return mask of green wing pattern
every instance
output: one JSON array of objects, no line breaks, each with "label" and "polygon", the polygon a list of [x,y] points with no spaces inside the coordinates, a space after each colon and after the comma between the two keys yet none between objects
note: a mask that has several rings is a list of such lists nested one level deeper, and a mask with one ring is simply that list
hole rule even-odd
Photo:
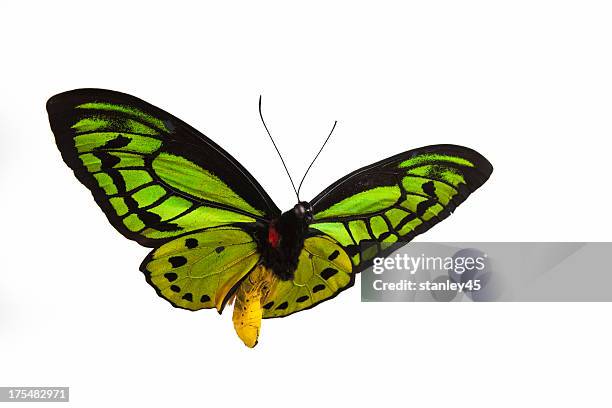
[{"label": "green wing pattern", "polygon": [[468,148],[451,145],[437,145],[406,152],[352,173],[334,184],[313,200],[314,220],[310,227],[335,239],[348,252],[356,271],[360,271],[376,256],[388,253],[444,219],[477,188],[487,180],[492,170],[490,163],[481,155]]},{"label": "green wing pattern", "polygon": [[142,264],[141,268],[150,284],[155,288],[159,295],[177,307],[192,310],[216,307],[220,313],[238,284],[258,263],[260,256],[257,250],[257,246],[250,234],[234,227],[218,227],[186,235],[171,241],[152,251]]},{"label": "green wing pattern", "polygon": [[64,160],[74,171],[79,180],[88,187],[112,224],[127,237],[147,246],[154,247],[174,238],[196,230],[239,223],[250,223],[281,213],[259,185],[238,162],[207,138],[175,117],[134,97],[112,91],[94,90],[77,90],[55,96],[47,104],[51,125]]},{"label": "green wing pattern", "polygon": [[283,317],[302,310],[310,308],[323,301],[331,298],[347,287],[351,286],[354,280],[351,262],[348,256],[341,246],[330,237],[320,236],[315,236],[306,239],[299,257],[298,266],[293,280],[283,281],[277,280],[268,302],[264,306],[263,318]]}]

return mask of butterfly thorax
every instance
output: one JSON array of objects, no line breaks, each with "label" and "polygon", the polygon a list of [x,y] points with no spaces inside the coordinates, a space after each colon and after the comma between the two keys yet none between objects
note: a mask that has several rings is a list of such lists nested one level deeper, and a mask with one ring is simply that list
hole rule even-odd
[{"label": "butterfly thorax", "polygon": [[312,220],[312,213],[310,204],[306,202],[300,202],[292,209],[284,213],[279,217],[273,220],[263,227],[260,234],[259,242],[263,265],[271,270],[280,280],[289,280],[293,279],[295,271],[297,268],[299,255],[303,248],[307,230],[309,224]]}]

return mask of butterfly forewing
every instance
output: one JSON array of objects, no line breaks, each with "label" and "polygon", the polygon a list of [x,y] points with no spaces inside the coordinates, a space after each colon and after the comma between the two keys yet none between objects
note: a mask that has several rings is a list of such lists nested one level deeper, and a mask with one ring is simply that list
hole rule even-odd
[{"label": "butterfly forewing", "polygon": [[312,201],[314,216],[312,228],[335,239],[348,253],[356,270],[361,271],[374,256],[387,254],[390,250],[424,232],[445,218],[476,189],[486,181],[492,172],[492,165],[478,153],[465,147],[450,145],[436,145],[405,152],[354,172],[330,186]]},{"label": "butterfly forewing", "polygon": [[173,116],[137,98],[113,91],[85,89],[72,91],[54,96],[47,104],[51,125],[64,160],[74,171],[79,180],[88,187],[111,222],[122,234],[146,246],[157,246],[171,239],[196,230],[230,224],[249,223],[277,216],[280,212],[253,177],[234,159],[205,136]]}]

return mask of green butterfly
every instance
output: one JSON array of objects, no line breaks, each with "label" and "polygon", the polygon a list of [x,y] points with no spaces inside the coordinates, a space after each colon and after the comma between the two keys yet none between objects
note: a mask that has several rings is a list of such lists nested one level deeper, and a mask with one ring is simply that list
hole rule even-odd
[{"label": "green butterfly", "polygon": [[172,115],[133,96],[108,90],[80,89],[53,96],[47,104],[51,127],[64,160],[83,184],[89,189],[113,226],[126,237],[153,249],[139,267],[159,295],[176,307],[192,310],[216,308],[220,314],[228,302],[235,302],[233,320],[237,333],[247,346],[252,347],[257,343],[262,318],[283,317],[312,307],[335,296],[353,285],[356,274],[371,264],[373,257],[385,256],[442,220],[489,178],[493,167],[483,156],[471,149],[452,145],[434,145],[404,152],[353,172],[334,183],[309,202],[299,201],[293,209],[282,213],[259,184],[240,163],[206,136]]}]

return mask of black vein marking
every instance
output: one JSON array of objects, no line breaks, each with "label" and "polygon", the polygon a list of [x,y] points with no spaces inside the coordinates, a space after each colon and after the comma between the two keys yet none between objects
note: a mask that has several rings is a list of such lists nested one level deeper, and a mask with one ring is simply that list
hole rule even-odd
[{"label": "black vein marking", "polygon": [[[429,207],[438,204],[442,205],[435,198],[423,196],[419,196],[427,199],[418,203],[417,203],[416,207],[414,211],[412,209],[404,207],[401,205],[395,207],[402,210],[414,215],[424,223],[428,222],[422,218],[422,217]],[[396,233],[399,235],[399,228],[398,226]],[[426,204],[420,204],[424,202]],[[420,210],[423,213],[419,213]],[[421,205],[421,208],[418,206]],[[423,206],[425,207],[423,210]],[[410,221],[412,220],[408,220],[408,222]],[[423,224],[418,224],[421,225]]]},{"label": "black vein marking", "polygon": [[302,303],[309,299],[309,297],[305,295],[303,296],[302,296],[296,299],[296,302],[301,303]]},{"label": "black vein marking", "polygon": [[377,237],[373,230],[372,225],[372,219],[371,217],[368,223],[369,224],[369,228],[372,232],[372,236],[373,236],[377,246],[378,247],[377,250],[379,252],[381,251],[381,247],[379,239],[380,235],[380,233]]},{"label": "black vein marking", "polygon": [[262,307],[267,310],[268,310],[274,305],[274,301],[272,301],[267,303]]},{"label": "black vein marking", "polygon": [[336,274],[339,271],[333,268],[325,268],[320,274],[320,275],[323,279],[327,280]]},{"label": "black vein marking", "polygon": [[131,196],[126,196],[124,197],[123,198],[125,203],[128,208],[129,212],[133,212],[137,210],[139,207],[139,205],[137,201]]},{"label": "black vein marking", "polygon": [[176,285],[172,285],[170,288],[173,292],[178,293],[180,292],[180,287]]},{"label": "black vein marking", "polygon": [[172,272],[167,272],[169,273],[165,273],[164,276],[169,282],[171,282],[175,281],[178,277],[178,276],[176,273]]},{"label": "black vein marking", "polygon": [[360,252],[360,248],[359,245],[347,245],[345,248],[345,252],[350,256],[348,257],[352,257]]},{"label": "black vein marking", "polygon": [[[378,243],[377,241],[367,240],[362,240],[362,246],[361,244],[362,250],[362,255],[364,256],[365,260],[369,260],[375,256],[379,249]],[[374,253],[370,254],[369,250],[372,248],[376,248],[376,250]],[[367,259],[364,255],[368,255]]]},{"label": "black vein marking", "polygon": [[378,239],[381,241],[383,241],[390,236],[394,234],[390,231],[388,231],[381,234]]},{"label": "black vein marking", "polygon": [[363,220],[366,226],[366,229],[369,236],[373,243],[377,248],[378,253],[381,249],[380,244],[377,239],[372,228],[371,221],[372,221],[372,217]]},{"label": "black vein marking", "polygon": [[184,300],[191,302],[193,301],[193,297],[192,293],[187,293],[181,298]]},{"label": "black vein marking", "polygon": [[370,241],[371,240],[375,240],[375,237],[370,224],[369,219],[364,219],[363,222],[366,228],[366,231],[369,236]]},{"label": "black vein marking", "polygon": [[184,229],[178,225],[178,224],[166,222],[161,222],[158,224],[150,226],[158,231],[169,232],[181,230]]},{"label": "black vein marking", "polygon": [[161,216],[155,213],[150,212],[146,211],[141,211],[143,212],[139,212],[138,217],[145,225],[145,227],[152,227],[158,224],[160,224],[161,220]]},{"label": "black vein marking", "polygon": [[185,244],[186,248],[191,249],[193,249],[197,247],[198,246],[198,242],[197,239],[193,238],[188,238],[187,240],[186,238]]},{"label": "black vein marking", "polygon": [[[397,230],[393,227],[391,222],[389,218],[385,215],[382,215],[383,218],[386,222],[389,228],[389,231],[394,234],[399,235],[397,232]],[[380,240],[380,237],[379,238]]]},{"label": "black vein marking", "polygon": [[149,170],[143,167],[144,166],[135,165],[133,166],[123,166],[119,167],[119,169],[124,170],[147,170],[147,171]]},{"label": "black vein marking", "polygon": [[223,252],[225,248],[224,246],[220,246],[216,248],[215,247],[215,252],[218,254],[222,252],[222,250]]},{"label": "black vein marking", "polygon": [[[141,210],[149,210],[153,208],[157,207],[171,197],[171,194],[165,193],[160,197],[156,199],[151,203],[140,207]],[[128,194],[132,195],[135,193],[132,191]]]},{"label": "black vein marking", "polygon": [[276,310],[284,310],[288,308],[288,302],[286,301],[282,303],[276,307]]},{"label": "black vein marking", "polygon": [[341,253],[337,250],[335,250],[329,255],[328,260],[332,261],[336,259],[339,255]]},{"label": "black vein marking", "polygon": [[120,134],[118,136],[114,138],[109,140],[103,145],[99,147],[95,148],[95,150],[114,149],[118,149],[128,146],[131,141],[131,139]]},{"label": "black vein marking", "polygon": [[399,186],[400,190],[400,196],[399,200],[401,201],[405,200],[406,196],[407,196],[407,192],[403,184],[402,176],[400,174],[396,174],[396,184]]},{"label": "black vein marking", "polygon": [[205,303],[209,301],[210,301],[210,297],[207,295],[202,295],[200,299],[201,304],[202,303]]},{"label": "black vein marking", "polygon": [[314,294],[325,289],[325,285],[321,284],[317,284],[319,285],[314,286],[312,290]]},{"label": "black vein marking", "polygon": [[342,224],[346,231],[348,232],[349,236],[355,245],[357,245],[358,244],[353,235],[352,232],[349,227],[349,222],[351,221],[342,221]]},{"label": "black vein marking", "polygon": [[410,222],[418,217],[417,216],[415,213],[410,212],[407,216],[402,219],[398,225],[397,224],[396,230],[399,231],[409,222]]},{"label": "black vein marking", "polygon": [[133,195],[140,191],[145,189],[148,187],[156,185],[157,181],[151,181],[138,186],[131,189],[129,193],[125,192],[127,191],[117,192],[119,193],[112,195],[115,196],[120,196]]},{"label": "black vein marking", "polygon": [[[381,214],[382,219],[384,220],[388,230],[387,232],[393,231],[393,227],[391,222],[386,215],[387,214],[383,214],[385,213]],[[380,236],[377,238],[380,239]]]},{"label": "black vein marking", "polygon": [[106,174],[110,177],[117,190],[118,193],[126,192],[126,185],[125,180],[118,170],[116,169],[111,168],[106,170],[105,169]]},{"label": "black vein marking", "polygon": [[101,163],[101,168],[106,169],[111,168],[120,163],[121,159],[120,158],[116,156],[103,151],[94,151],[93,154]]},{"label": "black vein marking", "polygon": [[416,209],[416,214],[420,217],[421,217],[426,213],[428,209],[437,203],[436,199],[431,198],[426,200],[425,200],[418,203]]},{"label": "black vein marking", "polygon": [[181,256],[172,256],[174,257],[170,257],[168,260],[171,264],[173,268],[177,268],[182,266],[186,264],[187,263],[187,259],[185,257]]}]

